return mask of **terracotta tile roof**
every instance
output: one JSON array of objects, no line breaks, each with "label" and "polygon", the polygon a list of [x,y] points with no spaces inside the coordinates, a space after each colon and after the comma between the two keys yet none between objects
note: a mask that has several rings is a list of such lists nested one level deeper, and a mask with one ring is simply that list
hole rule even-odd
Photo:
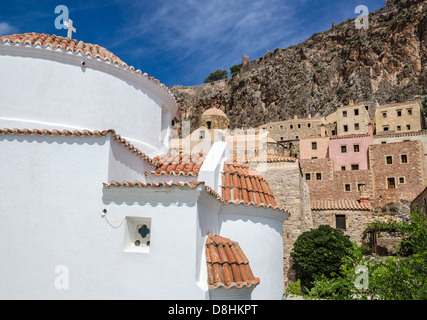
[{"label": "terracotta tile roof", "polygon": [[295,162],[298,160],[294,157],[286,156],[282,155],[270,154],[233,154],[233,160],[238,160],[245,163],[267,163],[288,162]]},{"label": "terracotta tile roof", "polygon": [[224,164],[222,178],[222,197],[225,203],[230,202],[250,204],[261,205],[277,207],[277,203],[271,190],[266,180],[257,172],[246,165],[230,161],[226,161]]},{"label": "terracotta tile roof", "polygon": [[145,72],[144,74],[139,70],[135,70],[135,67],[129,66],[110,51],[98,45],[87,43],[66,37],[32,32],[30,33],[8,35],[0,37],[0,44],[5,43],[35,46],[40,46],[43,48],[49,47],[53,49],[60,49],[65,52],[70,51],[74,53],[80,53],[85,56],[90,56],[94,58],[98,58],[102,61],[108,61],[114,64],[125,67],[137,73],[141,74],[157,84],[168,92],[172,98],[174,97],[171,91],[163,84],[158,80],[152,77],[149,77]]},{"label": "terracotta tile roof", "polygon": [[382,133],[375,135],[374,134],[374,139],[388,138],[395,137],[415,136],[422,135],[427,135],[427,131],[409,131],[407,132],[400,132],[386,133]]},{"label": "terracotta tile roof", "polygon": [[172,176],[170,175],[179,176],[197,176],[204,161],[207,155],[201,154],[187,154],[181,153],[179,154],[171,154],[161,155],[153,158],[153,163],[156,165],[157,169],[153,171],[145,173],[148,175],[155,175],[159,176],[161,175]]},{"label": "terracotta tile roof", "polygon": [[207,237],[205,248],[208,274],[208,284],[211,289],[216,289],[220,287],[227,289],[233,288],[254,287],[260,283],[260,279],[254,276],[250,267],[249,262],[238,243],[227,238],[209,233]]},{"label": "terracotta tile roof", "polygon": [[144,160],[148,162],[153,164],[152,160],[148,156],[133,145],[130,142],[123,138],[112,129],[100,131],[96,130],[92,131],[88,130],[60,130],[54,129],[50,130],[44,129],[12,129],[6,128],[4,129],[0,129],[0,135],[27,135],[50,136],[60,136],[69,137],[73,136],[90,137],[105,137],[108,133],[112,134],[113,138],[121,143],[129,150]]},{"label": "terracotta tile roof", "polygon": [[177,187],[180,189],[188,187],[188,188],[193,189],[197,188],[200,185],[204,184],[204,182],[197,181],[185,182],[182,183],[178,182],[173,182],[169,183],[163,182],[156,183],[150,182],[145,183],[138,181],[130,182],[128,181],[124,181],[120,183],[116,181],[112,181],[109,183],[103,183],[104,188],[145,188],[149,187],[153,188],[157,188],[166,187],[166,188]]},{"label": "terracotta tile roof", "polygon": [[370,205],[366,203],[362,203],[356,200],[315,200],[311,202],[312,211],[313,210],[341,210],[364,211],[368,211],[372,210]]}]

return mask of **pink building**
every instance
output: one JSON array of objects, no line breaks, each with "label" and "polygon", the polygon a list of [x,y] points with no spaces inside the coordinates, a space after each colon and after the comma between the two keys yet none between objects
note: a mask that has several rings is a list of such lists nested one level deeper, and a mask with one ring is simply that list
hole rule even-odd
[{"label": "pink building", "polygon": [[329,138],[326,134],[325,126],[321,125],[321,137],[312,137],[300,138],[300,159],[318,159],[329,158]]},{"label": "pink building", "polygon": [[329,156],[333,161],[334,169],[335,171],[356,170],[365,170],[369,169],[369,159],[368,150],[369,146],[373,144],[373,130],[372,125],[369,125],[368,130],[368,134],[355,135],[331,137],[329,140]]}]

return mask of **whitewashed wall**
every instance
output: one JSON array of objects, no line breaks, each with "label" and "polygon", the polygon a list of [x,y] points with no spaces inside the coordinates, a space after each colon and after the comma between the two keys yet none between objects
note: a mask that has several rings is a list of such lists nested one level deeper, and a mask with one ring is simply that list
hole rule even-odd
[{"label": "whitewashed wall", "polygon": [[[4,126],[13,128],[76,129],[102,130],[113,129],[145,152],[157,155],[164,144],[169,145],[169,141],[160,141],[162,125],[169,124],[176,111],[175,99],[165,90],[146,77],[114,64],[78,54],[45,48],[18,45],[2,44],[0,48],[0,94],[2,101],[0,119]],[[80,65],[81,61],[87,62],[85,68]]]}]

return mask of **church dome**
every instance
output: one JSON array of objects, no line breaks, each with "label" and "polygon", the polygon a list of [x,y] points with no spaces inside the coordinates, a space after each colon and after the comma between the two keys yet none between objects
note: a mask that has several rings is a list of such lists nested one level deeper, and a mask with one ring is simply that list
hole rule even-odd
[{"label": "church dome", "polygon": [[1,127],[12,128],[84,130],[106,130],[113,129],[145,153],[156,155],[169,148],[169,135],[161,132],[167,132],[171,122],[177,111],[176,99],[170,90],[158,80],[128,65],[114,54],[101,46],[65,37],[48,34],[31,32],[0,37],[0,95],[2,99],[0,121]]},{"label": "church dome", "polygon": [[[29,33],[8,35],[0,37],[0,44],[8,43],[12,44],[29,45],[33,47],[40,46],[43,48],[60,49],[65,52],[70,51],[74,53],[80,53],[85,56],[90,56],[93,58],[98,58],[102,61],[110,62],[118,65],[122,67],[123,66],[137,73],[142,74],[141,70],[137,70],[133,67],[128,65],[114,54],[100,45],[87,43],[66,37],[58,36],[54,35],[33,32]],[[150,77],[145,73],[142,75],[145,76],[163,88],[172,96],[171,91],[157,79]]]},{"label": "church dome", "polygon": [[209,116],[219,116],[227,118],[226,114],[221,110],[215,107],[213,107],[208,109],[203,113],[202,117]]}]

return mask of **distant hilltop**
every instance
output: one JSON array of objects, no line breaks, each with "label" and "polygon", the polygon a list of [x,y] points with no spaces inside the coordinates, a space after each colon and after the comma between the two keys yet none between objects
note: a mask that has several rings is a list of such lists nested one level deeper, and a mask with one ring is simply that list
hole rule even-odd
[{"label": "distant hilltop", "polygon": [[426,95],[427,88],[427,2],[420,0],[387,0],[385,7],[369,14],[369,29],[356,29],[354,18],[338,24],[331,22],[332,29],[315,34],[301,44],[268,52],[264,56],[251,62],[247,56],[243,56],[240,72],[227,79],[191,87],[176,86],[171,88],[179,105],[179,110],[173,122],[175,129],[180,132],[182,121],[187,120],[191,121],[192,129],[200,126],[200,118],[204,111],[213,107],[221,109],[230,119],[230,128],[257,127],[265,123],[290,119],[294,117],[325,116],[351,101],[377,101],[381,104],[404,101],[420,95]]}]

